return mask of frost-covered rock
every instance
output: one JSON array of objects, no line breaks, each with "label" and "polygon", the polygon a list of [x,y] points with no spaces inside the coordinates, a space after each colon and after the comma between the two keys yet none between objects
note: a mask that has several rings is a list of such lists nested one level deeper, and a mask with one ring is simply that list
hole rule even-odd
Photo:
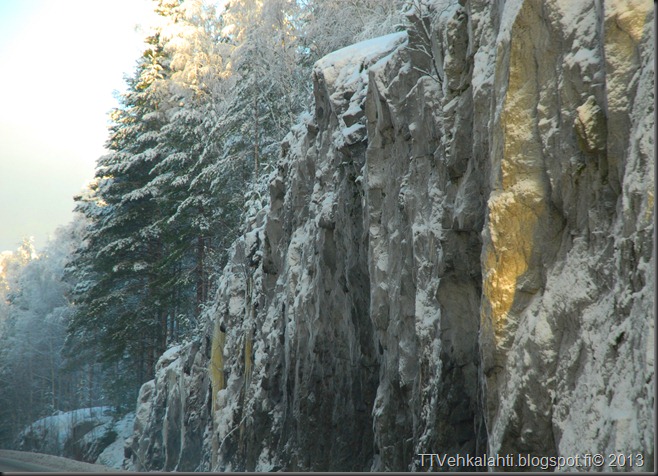
[{"label": "frost-covered rock", "polygon": [[166,471],[200,471],[208,469],[209,450],[204,448],[204,437],[208,432],[209,425],[210,381],[208,374],[208,363],[210,355],[210,337],[168,349],[157,362],[155,378],[142,386],[139,393],[132,436],[126,441],[125,453],[131,463],[124,465],[126,469],[141,471],[161,470]]},{"label": "frost-covered rock", "polygon": [[22,431],[18,438],[18,448],[22,451],[29,451],[50,454],[87,462],[94,462],[98,456],[115,438],[112,410],[112,407],[93,407],[64,412],[37,420]]},{"label": "frost-covered rock", "polygon": [[378,379],[378,356],[370,319],[366,240],[363,224],[363,189],[358,177],[362,176],[366,149],[365,104],[370,70],[406,44],[406,34],[398,33],[340,50],[319,61],[314,68],[315,115],[313,121],[295,128],[283,143],[283,156],[270,184],[270,209],[254,218],[248,233],[236,243],[232,258],[220,282],[216,324],[222,345],[212,363],[221,366],[222,377],[215,382],[215,405],[213,469],[222,471],[239,470],[368,470],[373,453],[372,410]]},{"label": "frost-covered rock", "polygon": [[118,420],[113,414],[111,407],[94,407],[65,412],[40,419],[29,426],[20,434],[18,448],[23,451],[28,451],[49,454],[101,465],[117,469],[124,469],[125,453],[124,446],[133,434],[135,415],[132,411]]},{"label": "frost-covered rock", "polygon": [[502,53],[493,79],[489,126],[478,128],[492,146],[482,257],[483,281],[480,340],[489,452],[569,456],[590,453],[640,453],[652,461],[654,373],[653,293],[655,289],[653,243],[654,225],[653,46],[653,10],[647,2],[508,2],[501,13],[504,20],[496,46]]},{"label": "frost-covered rock", "polygon": [[131,412],[112,424],[112,431],[116,436],[113,442],[106,447],[98,456],[95,463],[101,465],[116,469],[126,469],[125,447],[126,443],[132,436],[134,428],[135,413]]},{"label": "frost-covered rock", "polygon": [[133,460],[139,469],[247,471],[399,471],[420,469],[419,453],[557,456],[617,452],[643,454],[645,462],[654,459],[654,257],[653,12],[643,1],[575,2],[568,0],[490,2],[437,0],[432,14],[421,19],[411,13],[409,31],[356,45],[327,56],[314,69],[315,112],[289,133],[270,183],[270,205],[251,214],[222,277],[207,341],[168,352],[159,363],[156,379],[142,387],[132,443]]}]

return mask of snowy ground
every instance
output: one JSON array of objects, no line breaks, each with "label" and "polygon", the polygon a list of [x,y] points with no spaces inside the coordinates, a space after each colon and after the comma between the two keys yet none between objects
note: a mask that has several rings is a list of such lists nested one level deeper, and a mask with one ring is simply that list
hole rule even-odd
[{"label": "snowy ground", "polygon": [[38,453],[25,452],[6,450],[0,450],[0,459],[4,459],[24,462],[49,468],[53,471],[58,472],[89,472],[93,473],[106,472],[121,472],[121,470],[97,464],[91,464],[68,459],[66,458]]}]

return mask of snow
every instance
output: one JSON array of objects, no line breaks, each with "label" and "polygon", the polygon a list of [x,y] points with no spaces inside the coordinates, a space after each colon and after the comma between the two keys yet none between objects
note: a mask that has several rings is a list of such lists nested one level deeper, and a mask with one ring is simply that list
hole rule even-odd
[{"label": "snow", "polygon": [[132,437],[135,417],[135,413],[131,412],[115,423],[113,429],[117,434],[116,440],[106,448],[97,458],[96,463],[102,465],[117,469],[122,469],[124,460],[124,448],[126,439]]},{"label": "snow", "polygon": [[383,53],[387,53],[392,51],[406,39],[406,32],[398,32],[380,37],[354,44],[331,53],[316,62],[315,69],[321,70],[327,83],[332,84],[340,83],[343,84],[349,84],[356,80],[363,70],[362,66],[372,64],[381,58]]},{"label": "snow", "polygon": [[510,36],[513,24],[517,18],[519,12],[523,4],[523,0],[512,0],[514,1],[505,2],[500,22],[500,26],[499,30],[497,43],[499,44],[504,41],[508,41],[505,39]]},{"label": "snow", "polygon": [[387,60],[397,48],[405,44],[407,37],[406,32],[398,32],[358,43],[331,53],[316,62],[314,66],[314,75],[319,78],[323,78],[332,109],[338,118],[342,120],[343,126],[341,131],[336,131],[333,137],[335,148],[340,149],[345,145],[353,144],[365,138],[365,127],[363,115],[363,108],[368,82],[369,71],[374,71],[377,65],[385,64]]},{"label": "snow", "polygon": [[261,452],[256,468],[256,472],[271,472],[275,471],[275,465],[272,463],[273,455],[272,455],[269,447],[265,446]]},{"label": "snow", "polygon": [[72,437],[73,428],[83,422],[93,422],[95,427],[101,426],[112,421],[111,412],[112,408],[108,406],[103,407],[83,408],[43,418],[34,422],[21,432],[19,436],[19,440],[23,441],[27,439],[50,440],[54,450],[61,452],[66,441]]},{"label": "snow", "polygon": [[366,136],[366,127],[362,124],[356,123],[351,126],[346,128],[342,130],[342,134],[347,144],[351,145],[361,140],[364,140]]},{"label": "snow", "polygon": [[[106,471],[107,467],[121,469],[124,461],[124,450],[125,440],[132,436],[135,417],[135,412],[129,413],[119,420],[115,422],[112,415],[112,406],[96,407],[79,409],[43,418],[31,424],[20,435],[21,447],[28,449],[30,441],[37,441],[42,443],[38,447],[41,451],[62,454],[65,446],[73,437],[80,438],[73,433],[83,423],[89,422],[93,424],[92,428],[82,436],[83,446],[89,448],[102,442],[103,438],[111,431],[117,434],[116,440],[103,450],[96,460],[104,469],[95,469],[93,465],[89,465],[88,471]],[[69,469],[71,459],[61,458],[66,464],[53,465],[63,471],[82,471],[82,469]],[[50,460],[42,462],[32,459],[22,459],[20,460],[40,464],[51,465]],[[13,456],[6,456],[15,459],[21,459]]]},{"label": "snow", "polygon": [[107,433],[111,431],[113,426],[111,421],[102,424],[94,427],[93,429],[83,435],[82,439],[83,443],[90,446],[94,444],[94,442],[103,438]]},{"label": "snow", "polygon": [[180,354],[181,347],[180,345],[176,345],[166,350],[159,359],[163,362],[167,361],[170,362],[178,358],[179,352]]},{"label": "snow", "polygon": [[13,256],[13,252],[8,250],[0,252],[0,278],[4,278],[4,272],[6,265]]}]

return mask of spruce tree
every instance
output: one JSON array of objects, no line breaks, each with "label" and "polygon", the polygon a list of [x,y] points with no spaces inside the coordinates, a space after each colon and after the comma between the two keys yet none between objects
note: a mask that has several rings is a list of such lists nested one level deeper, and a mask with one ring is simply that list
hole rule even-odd
[{"label": "spruce tree", "polygon": [[93,344],[100,360],[107,363],[123,362],[129,367],[121,370],[135,379],[126,384],[133,388],[150,376],[156,359],[166,349],[165,313],[155,284],[159,278],[157,265],[162,258],[163,251],[156,192],[149,184],[152,179],[151,170],[162,159],[158,153],[159,133],[165,122],[168,105],[160,90],[167,74],[167,61],[157,32],[148,39],[149,46],[140,60],[134,76],[128,82],[128,91],[122,96],[122,106],[112,113],[113,124],[107,146],[110,152],[99,159],[94,183],[87,193],[76,198],[78,203],[77,210],[86,216],[88,225],[83,244],[69,267],[82,283],[75,289],[76,312],[69,325],[70,350],[75,351]]}]

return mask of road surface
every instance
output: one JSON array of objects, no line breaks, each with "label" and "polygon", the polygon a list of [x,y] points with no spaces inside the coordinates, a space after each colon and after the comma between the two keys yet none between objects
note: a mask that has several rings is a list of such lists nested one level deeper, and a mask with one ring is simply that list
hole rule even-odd
[{"label": "road surface", "polygon": [[7,450],[0,450],[0,471],[13,473],[20,472],[87,472],[91,473],[110,472],[121,472],[118,470],[104,466],[86,463],[55,456],[42,454]]},{"label": "road surface", "polygon": [[7,472],[52,472],[57,470],[48,467],[25,462],[11,459],[7,458],[0,457],[0,471],[4,473]]}]

